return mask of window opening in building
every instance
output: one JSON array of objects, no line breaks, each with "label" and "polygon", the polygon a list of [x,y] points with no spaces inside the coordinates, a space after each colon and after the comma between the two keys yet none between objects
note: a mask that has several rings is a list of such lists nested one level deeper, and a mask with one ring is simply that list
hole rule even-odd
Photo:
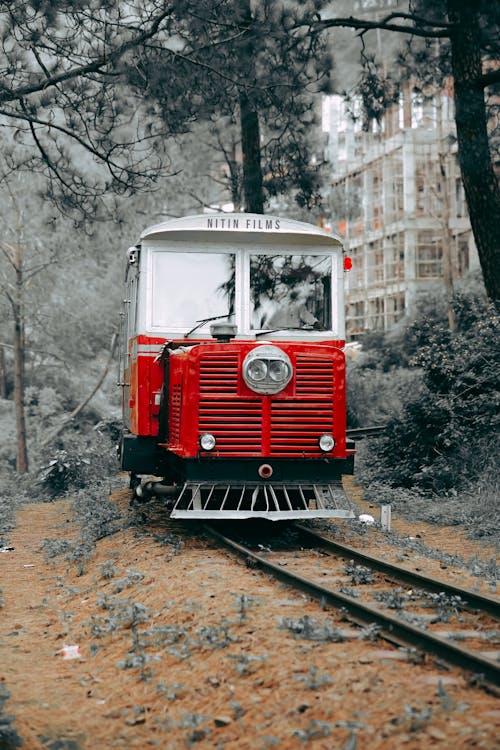
[{"label": "window opening in building", "polygon": [[386,281],[392,281],[404,278],[404,234],[400,232],[387,237],[385,243],[385,256],[386,260],[385,273],[385,277]]},{"label": "window opening in building", "polygon": [[392,327],[404,316],[405,306],[405,297],[404,293],[397,294],[388,296],[385,301],[386,313],[386,327],[388,328]]},{"label": "window opening in building", "polygon": [[383,245],[382,238],[370,243],[369,242],[367,257],[367,270],[368,284],[371,285],[384,282],[384,264]]},{"label": "window opening in building", "polygon": [[442,260],[443,256],[442,237],[434,231],[430,230],[422,230],[417,233],[416,264],[416,274],[417,278],[441,278],[443,271],[443,267]]},{"label": "window opening in building", "polygon": [[459,276],[463,276],[468,271],[470,266],[469,247],[469,239],[470,233],[464,233],[456,236],[456,247],[457,267]]}]

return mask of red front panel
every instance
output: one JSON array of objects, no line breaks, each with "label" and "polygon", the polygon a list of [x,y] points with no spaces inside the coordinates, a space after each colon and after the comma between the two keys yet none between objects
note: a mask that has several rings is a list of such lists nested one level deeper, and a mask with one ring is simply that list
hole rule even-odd
[{"label": "red front panel", "polygon": [[[335,435],[336,447],[328,457],[346,458],[345,439],[345,362],[343,352],[334,344],[307,344],[292,342],[277,344],[290,357],[294,370],[293,379],[281,393],[271,396],[257,394],[247,387],[242,377],[242,363],[247,353],[255,347],[255,343],[233,342],[227,344],[209,343],[196,346],[187,352],[173,353],[170,358],[169,449],[181,457],[194,457],[201,455],[225,458],[240,457],[311,458],[325,457],[318,447],[318,437],[325,432]],[[200,451],[198,441],[203,432],[213,433],[217,440],[216,449],[209,454]]]},{"label": "red front panel", "polygon": [[157,358],[165,339],[138,336],[130,341],[128,355],[129,361],[128,378],[129,386],[130,430],[133,434],[143,436],[154,436],[158,434],[159,399],[163,382],[163,368]]}]

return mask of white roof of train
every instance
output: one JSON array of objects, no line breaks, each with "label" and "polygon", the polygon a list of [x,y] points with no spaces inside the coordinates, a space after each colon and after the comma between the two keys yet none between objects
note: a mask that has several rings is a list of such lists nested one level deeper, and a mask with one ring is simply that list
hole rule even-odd
[{"label": "white roof of train", "polygon": [[244,235],[253,235],[260,233],[277,236],[284,235],[307,236],[314,239],[314,244],[332,244],[338,246],[343,244],[341,236],[334,232],[328,232],[317,226],[303,222],[276,216],[246,213],[218,213],[214,214],[202,214],[169,220],[149,227],[142,232],[140,239],[160,239],[170,237],[174,234],[192,231],[203,233],[207,235],[222,234],[232,231]]}]

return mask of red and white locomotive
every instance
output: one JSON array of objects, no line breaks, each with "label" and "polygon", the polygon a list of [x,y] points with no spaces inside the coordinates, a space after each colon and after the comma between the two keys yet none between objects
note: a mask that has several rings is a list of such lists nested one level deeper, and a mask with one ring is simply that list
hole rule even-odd
[{"label": "red and white locomotive", "polygon": [[[171,496],[173,518],[259,518],[352,517],[341,486],[341,475],[353,472],[353,448],[346,440],[344,330],[344,268],[341,238],[309,224],[276,217],[240,213],[236,214],[206,214],[167,221],[144,230],[139,243],[128,250],[121,359],[124,431],[120,452],[122,468],[131,473],[131,484],[139,498],[155,493]],[[157,477],[141,484],[140,475]]]}]

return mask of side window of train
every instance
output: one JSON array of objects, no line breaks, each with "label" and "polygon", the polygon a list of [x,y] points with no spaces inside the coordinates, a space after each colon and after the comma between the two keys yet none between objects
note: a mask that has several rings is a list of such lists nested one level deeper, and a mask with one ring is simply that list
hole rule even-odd
[{"label": "side window of train", "polygon": [[127,330],[127,340],[129,340],[135,336],[136,328],[137,306],[137,296],[138,278],[139,276],[137,267],[133,267],[129,269],[127,284],[126,308]]}]

